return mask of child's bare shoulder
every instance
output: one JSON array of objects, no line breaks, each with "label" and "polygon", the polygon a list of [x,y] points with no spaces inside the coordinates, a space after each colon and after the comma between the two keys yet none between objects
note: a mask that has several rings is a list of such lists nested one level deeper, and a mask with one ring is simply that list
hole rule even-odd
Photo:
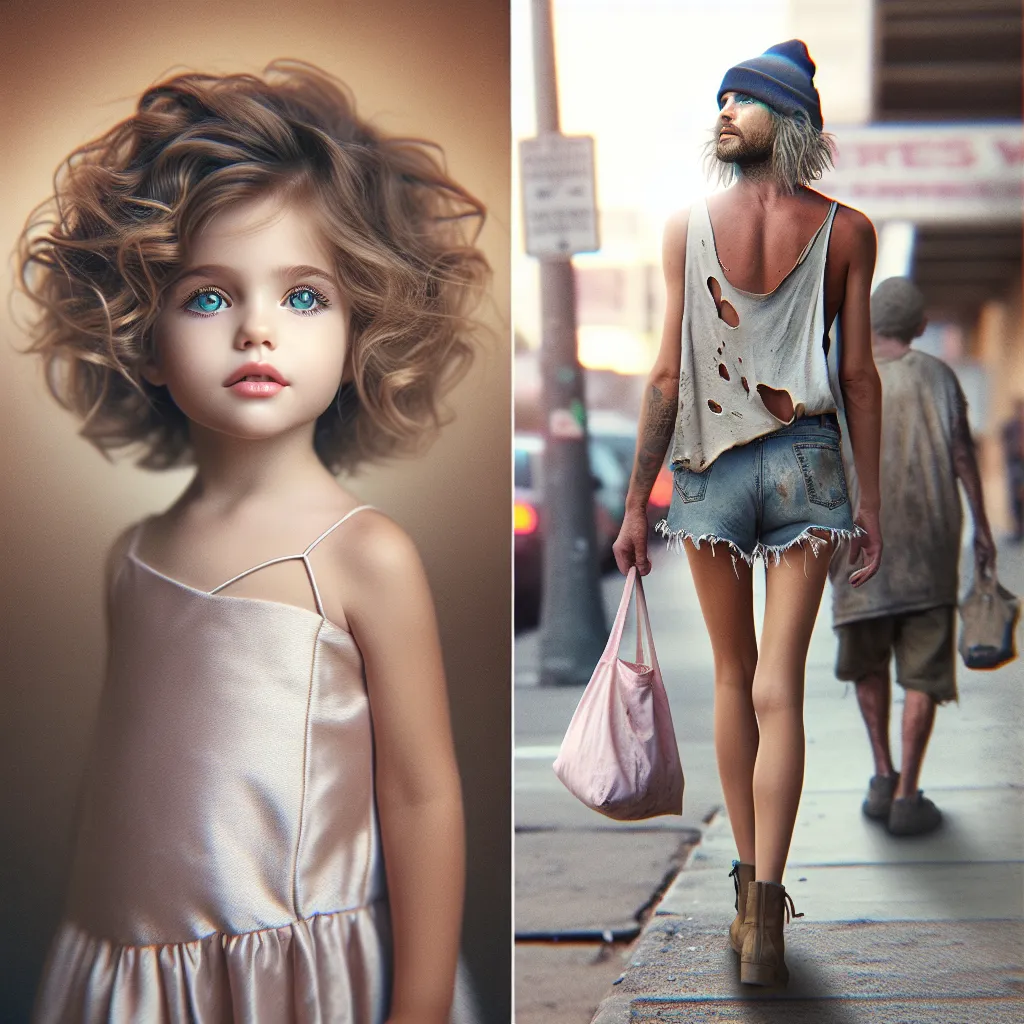
[{"label": "child's bare shoulder", "polygon": [[332,554],[327,557],[340,571],[361,575],[368,580],[383,576],[397,575],[405,578],[410,571],[421,571],[421,564],[417,548],[408,533],[388,515],[376,508],[370,507],[353,516],[331,549]]},{"label": "child's bare shoulder", "polygon": [[433,604],[425,570],[415,544],[407,532],[386,514],[376,509],[366,509],[353,516],[324,546],[321,563],[325,571],[322,592],[329,618],[333,610],[337,623],[343,619],[349,629],[366,640],[410,629],[415,632],[432,617]]}]

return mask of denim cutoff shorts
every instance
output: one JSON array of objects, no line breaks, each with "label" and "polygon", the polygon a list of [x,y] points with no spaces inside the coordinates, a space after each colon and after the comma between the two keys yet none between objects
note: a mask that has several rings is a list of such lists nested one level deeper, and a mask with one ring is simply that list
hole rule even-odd
[{"label": "denim cutoff shorts", "polygon": [[[750,565],[757,556],[780,558],[787,548],[815,535],[810,530],[826,531],[834,541],[855,535],[841,453],[839,424],[835,414],[806,416],[744,445],[724,451],[702,473],[683,467],[675,468],[673,498],[666,518],[656,526],[672,547],[681,550],[684,538],[699,546],[703,542],[727,544],[732,552]],[[816,553],[820,545],[810,541]]]}]

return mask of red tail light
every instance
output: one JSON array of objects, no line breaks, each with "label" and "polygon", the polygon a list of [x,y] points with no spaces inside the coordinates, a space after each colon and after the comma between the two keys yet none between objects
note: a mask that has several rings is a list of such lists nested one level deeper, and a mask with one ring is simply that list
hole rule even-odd
[{"label": "red tail light", "polygon": [[537,529],[538,519],[536,509],[527,502],[517,501],[514,504],[514,534],[519,535],[526,535],[531,534]]},{"label": "red tail light", "polygon": [[672,503],[673,475],[670,470],[663,466],[660,471],[653,486],[649,500],[650,504],[661,507],[667,507]]}]

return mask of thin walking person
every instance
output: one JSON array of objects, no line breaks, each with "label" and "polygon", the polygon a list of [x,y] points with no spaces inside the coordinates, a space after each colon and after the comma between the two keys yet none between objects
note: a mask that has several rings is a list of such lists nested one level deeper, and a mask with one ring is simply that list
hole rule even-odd
[{"label": "thin walking person", "polygon": [[[833,549],[851,537],[851,554],[865,561],[850,578],[859,587],[876,572],[881,558],[878,477],[880,388],[871,353],[868,302],[877,243],[869,220],[808,187],[832,161],[813,78],[815,66],[802,42],[792,39],[728,70],[718,92],[719,116],[708,150],[709,165],[732,187],[671,218],[665,232],[666,317],[661,347],[649,378],[623,527],[614,548],[619,569],[648,573],[646,504],[670,444],[675,490],[667,520],[658,525],[672,547],[686,554],[715,656],[715,741],[720,776],[739,858],[734,870],[737,915],[730,930],[730,944],[741,955],[740,978],[751,985],[786,984],[782,918],[793,905],[782,883],[804,777],[803,697],[806,653]],[[863,491],[855,517],[847,495],[836,414],[840,390]],[[754,559],[765,560],[767,599],[760,649],[755,638],[752,583]],[[836,376],[828,368],[829,327],[838,320],[843,335]]]},{"label": "thin walking person", "polygon": [[[880,478],[886,498],[881,527],[889,542],[887,560],[870,589],[858,590],[847,585],[845,560],[840,554],[833,563],[833,614],[838,643],[836,674],[841,681],[854,681],[876,768],[862,810],[867,817],[885,822],[892,835],[913,835],[931,831],[941,824],[941,811],[917,789],[924,756],[934,723],[936,706],[956,699],[955,628],[962,519],[958,480],[966,493],[975,525],[974,550],[977,574],[995,572],[995,546],[985,511],[979,471],[967,419],[966,400],[953,371],[938,359],[910,347],[926,326],[923,295],[911,281],[895,276],[879,284],[870,300],[874,355],[882,383],[884,464]],[[889,662],[895,654],[897,682],[906,690],[902,722],[902,773],[893,767],[888,735],[891,692]],[[857,477],[851,473],[851,493],[856,493]]]}]

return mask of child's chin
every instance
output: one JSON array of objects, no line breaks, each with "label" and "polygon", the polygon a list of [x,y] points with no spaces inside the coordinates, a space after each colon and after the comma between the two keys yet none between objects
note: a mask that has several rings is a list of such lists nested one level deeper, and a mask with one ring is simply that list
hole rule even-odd
[{"label": "child's chin", "polygon": [[316,418],[302,418],[275,416],[271,410],[254,410],[252,414],[235,417],[189,417],[192,421],[204,434],[235,441],[264,442],[284,437],[307,428],[312,431]]}]

